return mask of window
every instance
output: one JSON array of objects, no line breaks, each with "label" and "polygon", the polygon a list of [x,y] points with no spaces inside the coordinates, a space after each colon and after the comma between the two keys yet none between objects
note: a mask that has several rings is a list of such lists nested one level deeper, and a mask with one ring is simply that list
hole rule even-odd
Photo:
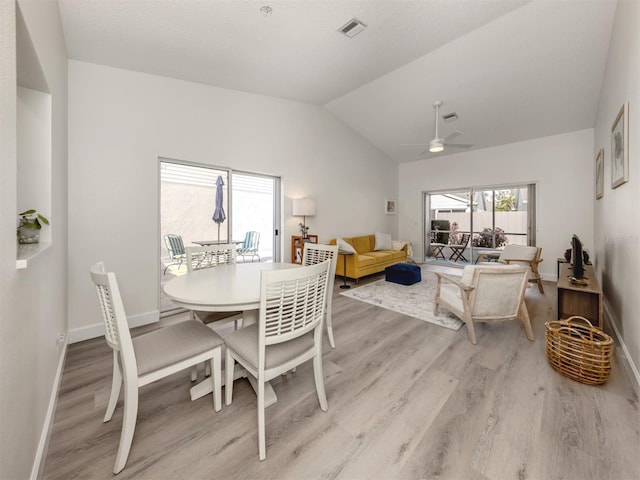
[{"label": "window", "polygon": [[[461,241],[468,240],[467,246],[471,255],[463,258],[474,260],[481,251],[502,249],[506,244],[535,245],[535,184],[526,184],[485,188],[477,187],[462,190],[425,193],[425,259],[432,254],[430,244],[434,243],[455,244],[459,245]],[[449,259],[455,257],[450,254]]]}]

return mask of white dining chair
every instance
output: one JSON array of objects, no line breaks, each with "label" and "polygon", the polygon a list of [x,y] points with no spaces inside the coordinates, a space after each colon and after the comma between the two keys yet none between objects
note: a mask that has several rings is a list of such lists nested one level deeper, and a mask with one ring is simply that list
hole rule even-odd
[{"label": "white dining chair", "polygon": [[115,410],[123,383],[124,385],[124,414],[119,446],[113,471],[116,475],[125,467],[131,447],[137,419],[139,388],[182,370],[206,361],[210,362],[214,411],[221,410],[221,350],[224,343],[221,337],[202,323],[195,320],[189,320],[158,329],[132,338],[115,274],[106,271],[103,263],[99,262],[92,266],[90,273],[96,288],[105,327],[105,339],[113,351],[113,372],[111,392],[103,422],[110,421]]},{"label": "white dining chair", "polygon": [[325,318],[328,339],[331,347],[335,349],[335,343],[332,325],[332,305],[333,291],[338,253],[338,245],[328,245],[308,243],[305,244],[302,262],[302,265],[311,265],[320,263],[326,260],[331,260],[331,265],[329,273],[329,280],[326,311]]},{"label": "white dining chair", "polygon": [[261,275],[261,292],[258,324],[254,324],[231,333],[225,337],[226,350],[225,363],[225,399],[227,406],[232,403],[234,369],[234,360],[243,366],[257,381],[257,412],[259,459],[263,461],[266,457],[265,426],[265,383],[307,361],[313,359],[313,365],[316,390],[321,409],[326,412],[328,408],[323,380],[322,357],[322,330],[327,300],[330,264],[329,260],[319,264],[292,269],[263,271]]}]

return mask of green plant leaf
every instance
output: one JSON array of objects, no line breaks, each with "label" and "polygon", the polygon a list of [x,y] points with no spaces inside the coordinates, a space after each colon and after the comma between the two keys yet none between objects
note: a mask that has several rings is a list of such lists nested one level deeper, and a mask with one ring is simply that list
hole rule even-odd
[{"label": "green plant leaf", "polygon": [[47,218],[40,214],[38,214],[38,218],[44,223],[48,225],[49,225],[49,220]]},{"label": "green plant leaf", "polygon": [[37,211],[34,209],[30,209],[26,211],[19,214],[21,216],[26,216],[34,214]]}]

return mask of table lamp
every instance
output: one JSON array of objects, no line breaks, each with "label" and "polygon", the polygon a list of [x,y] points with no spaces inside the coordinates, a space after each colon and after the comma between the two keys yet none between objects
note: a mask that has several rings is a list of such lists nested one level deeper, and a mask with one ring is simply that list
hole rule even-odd
[{"label": "table lamp", "polygon": [[307,198],[301,198],[297,199],[293,199],[293,216],[303,216],[303,221],[301,225],[301,229],[303,238],[307,238],[308,233],[308,228],[306,225],[306,216],[314,216],[316,212],[316,207],[315,200]]}]

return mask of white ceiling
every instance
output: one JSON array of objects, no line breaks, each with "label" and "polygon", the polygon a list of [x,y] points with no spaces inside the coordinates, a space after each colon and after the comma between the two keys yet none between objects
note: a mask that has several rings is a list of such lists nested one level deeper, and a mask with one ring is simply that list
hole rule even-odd
[{"label": "white ceiling", "polygon": [[[434,100],[444,100],[441,115],[455,110],[461,118],[452,124],[440,124],[440,137],[456,129],[466,132],[454,141],[481,148],[593,127],[615,9],[614,0],[227,0],[58,0],[69,58],[244,91],[323,105],[396,162],[415,161],[426,147],[408,147],[402,143],[427,143],[434,135]],[[336,31],[355,16],[369,27],[352,40]],[[266,17],[259,10],[264,5],[271,6],[273,13]],[[457,153],[453,148],[442,153]]]}]

